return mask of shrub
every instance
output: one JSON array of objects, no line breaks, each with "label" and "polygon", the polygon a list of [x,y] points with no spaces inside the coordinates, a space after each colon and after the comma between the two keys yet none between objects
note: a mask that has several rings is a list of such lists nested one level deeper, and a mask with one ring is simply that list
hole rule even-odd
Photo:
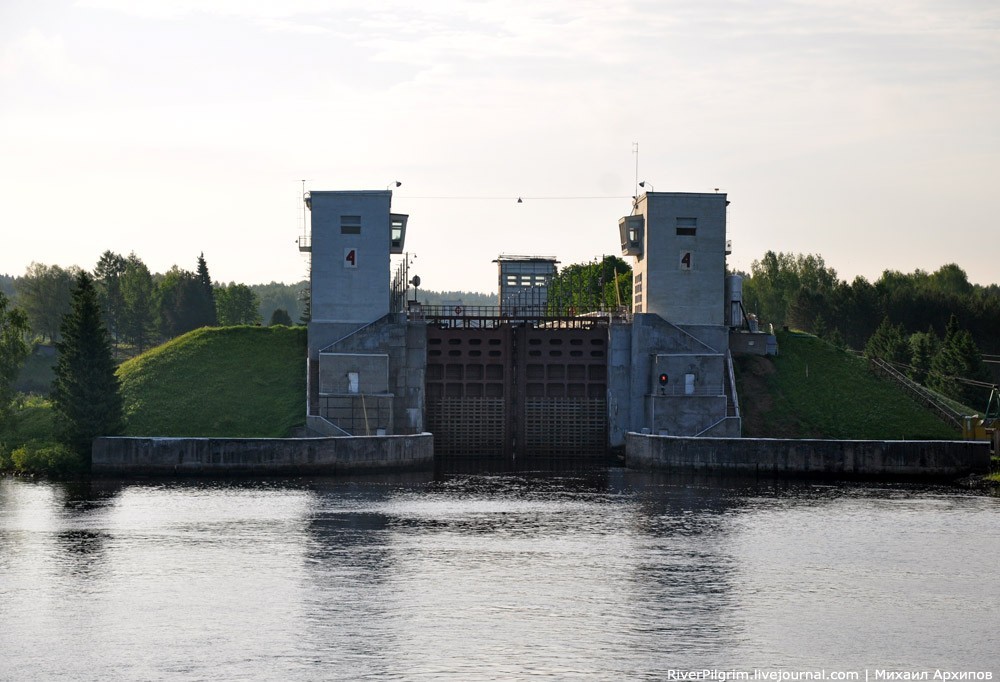
[{"label": "shrub", "polygon": [[10,456],[11,462],[15,470],[25,473],[38,473],[58,477],[70,476],[82,473],[86,470],[86,462],[77,454],[65,445],[56,443],[32,441],[14,450]]}]

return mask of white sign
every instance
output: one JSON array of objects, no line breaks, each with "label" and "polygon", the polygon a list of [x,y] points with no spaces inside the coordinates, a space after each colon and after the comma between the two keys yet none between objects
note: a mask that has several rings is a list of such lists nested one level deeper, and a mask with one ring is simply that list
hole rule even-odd
[{"label": "white sign", "polygon": [[679,269],[686,270],[692,269],[692,260],[693,256],[692,252],[688,251],[681,251],[680,254],[679,265]]},{"label": "white sign", "polygon": [[357,249],[353,248],[344,248],[344,268],[357,268]]}]

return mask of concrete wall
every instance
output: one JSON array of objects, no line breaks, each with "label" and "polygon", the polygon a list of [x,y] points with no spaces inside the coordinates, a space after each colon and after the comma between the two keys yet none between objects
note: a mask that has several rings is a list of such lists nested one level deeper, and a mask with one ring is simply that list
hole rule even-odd
[{"label": "concrete wall", "polygon": [[990,452],[988,443],[971,441],[858,441],[721,438],[684,438],[628,433],[626,437],[626,466],[639,469],[681,469],[706,471],[841,476],[869,476],[946,478],[990,471]]},{"label": "concrete wall", "polygon": [[647,423],[651,433],[659,435],[698,436],[720,420],[726,418],[727,399],[725,395],[709,396],[686,396],[682,395],[672,396],[662,396],[652,395],[646,397]]},{"label": "concrete wall", "polygon": [[631,409],[632,324],[613,323],[610,325],[608,351],[608,396],[607,400],[609,445],[613,448],[622,448],[625,443],[625,433],[635,428],[632,424]]},{"label": "concrete wall", "polygon": [[326,352],[356,355],[388,356],[388,380],[385,388],[393,399],[391,433],[398,434],[412,434],[423,432],[425,410],[424,389],[427,359],[426,322],[409,322],[401,315],[388,315],[375,323],[359,329],[322,349]]},{"label": "concrete wall", "polygon": [[[672,324],[653,314],[635,314],[631,325],[628,394],[628,424],[625,430],[639,432],[647,428],[653,433],[665,432],[672,435],[694,436],[727,416],[726,402],[723,387],[726,380],[725,359],[728,330],[724,327],[699,325],[684,327]],[[658,384],[654,384],[659,367],[668,368],[670,378],[665,397],[661,397]],[[683,395],[685,373],[695,373],[695,395]],[[625,358],[612,354],[612,361],[615,365]],[[614,387],[625,386],[624,382],[613,383]]]},{"label": "concrete wall", "polygon": [[371,394],[384,393],[388,392],[389,354],[367,353],[329,353],[321,352],[319,356],[319,395],[344,394],[351,393],[350,374],[357,374],[358,384],[353,392]]},{"label": "concrete wall", "polygon": [[735,354],[754,355],[776,355],[778,351],[776,336],[764,333],[732,332],[729,339],[730,351]]},{"label": "concrete wall", "polygon": [[330,474],[429,469],[433,467],[433,438],[429,433],[411,436],[279,439],[177,438],[99,438],[94,441],[92,472],[102,474],[136,475],[311,474]]}]

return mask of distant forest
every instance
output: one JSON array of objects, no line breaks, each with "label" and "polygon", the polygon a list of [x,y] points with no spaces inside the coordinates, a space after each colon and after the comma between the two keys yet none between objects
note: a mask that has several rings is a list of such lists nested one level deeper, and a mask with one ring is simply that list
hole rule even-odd
[{"label": "distant forest", "polygon": [[[302,324],[308,317],[308,282],[252,284],[213,282],[208,265],[202,254],[191,262],[197,267],[187,270],[175,265],[165,273],[152,273],[136,253],[125,256],[106,250],[92,270],[105,322],[117,349],[128,355],[204,325],[263,324]],[[80,268],[32,263],[22,275],[0,274],[0,293],[27,314],[34,342],[44,344],[58,341],[61,320],[69,308],[74,279]],[[408,294],[426,304],[460,301],[464,305],[496,305],[496,294],[461,291],[411,290]]]}]

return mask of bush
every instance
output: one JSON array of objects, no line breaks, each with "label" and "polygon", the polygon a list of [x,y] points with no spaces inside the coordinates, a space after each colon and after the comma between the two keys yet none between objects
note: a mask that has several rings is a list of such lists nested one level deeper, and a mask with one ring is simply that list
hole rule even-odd
[{"label": "bush", "polygon": [[33,441],[16,449],[11,453],[10,458],[14,469],[23,473],[36,473],[59,477],[71,476],[86,472],[86,464],[82,458],[65,445],[51,442],[39,442]]}]

